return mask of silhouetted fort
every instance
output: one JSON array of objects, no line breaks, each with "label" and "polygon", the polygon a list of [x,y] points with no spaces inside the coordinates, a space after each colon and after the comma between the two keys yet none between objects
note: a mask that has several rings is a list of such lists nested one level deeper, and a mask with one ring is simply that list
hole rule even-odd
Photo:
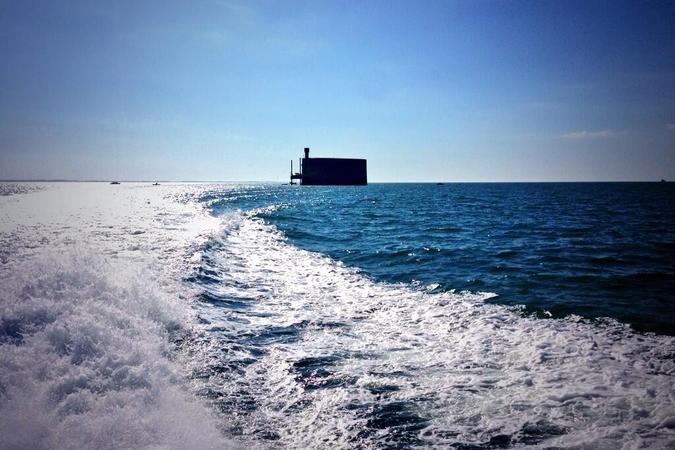
[{"label": "silhouetted fort", "polygon": [[293,174],[293,163],[291,160],[291,183],[293,184],[296,179],[303,185],[367,185],[367,161],[363,159],[331,158],[309,158],[309,148],[304,148],[304,158],[300,158],[300,172]]}]

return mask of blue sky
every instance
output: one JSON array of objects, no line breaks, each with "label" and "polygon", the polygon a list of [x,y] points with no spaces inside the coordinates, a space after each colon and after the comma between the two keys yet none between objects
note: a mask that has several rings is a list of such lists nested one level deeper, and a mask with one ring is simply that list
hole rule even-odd
[{"label": "blue sky", "polygon": [[287,180],[289,162],[310,145],[314,156],[367,157],[370,181],[518,181],[675,179],[675,2],[567,1],[366,1],[210,1],[48,2],[0,0],[0,179]]}]

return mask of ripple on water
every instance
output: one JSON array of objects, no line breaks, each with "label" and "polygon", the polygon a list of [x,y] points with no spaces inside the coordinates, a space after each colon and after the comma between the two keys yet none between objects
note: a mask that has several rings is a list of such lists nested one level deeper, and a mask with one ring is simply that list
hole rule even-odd
[{"label": "ripple on water", "polygon": [[[410,447],[501,448],[535,445],[608,448],[642,442],[650,446],[665,445],[673,439],[667,424],[675,394],[672,387],[674,342],[670,336],[638,335],[613,320],[592,323],[576,315],[562,320],[541,320],[512,308],[484,303],[494,294],[447,291],[379,282],[324,256],[294,247],[272,226],[250,215],[227,218],[237,222],[236,230],[218,238],[218,245],[211,245],[208,263],[232,295],[252,298],[242,310],[204,301],[197,308],[210,322],[202,329],[203,345],[192,341],[195,369],[217,364],[228,368],[233,375],[214,373],[203,381],[220,394],[216,403],[234,417],[231,431],[281,447],[347,447],[402,448]],[[247,319],[245,326],[233,325],[211,335],[209,326],[232,323],[231,310]],[[214,349],[235,346],[246,358],[239,362],[234,355]],[[201,289],[211,289],[207,281]]]}]

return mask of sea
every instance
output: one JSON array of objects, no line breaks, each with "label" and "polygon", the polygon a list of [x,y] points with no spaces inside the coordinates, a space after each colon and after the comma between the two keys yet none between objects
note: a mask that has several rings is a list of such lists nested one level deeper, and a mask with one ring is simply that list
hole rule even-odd
[{"label": "sea", "polygon": [[496,449],[509,448],[602,449],[675,448],[675,183],[422,183],[332,187],[283,185],[278,183],[160,183],[0,182],[0,449],[218,449],[222,448],[301,449]]}]

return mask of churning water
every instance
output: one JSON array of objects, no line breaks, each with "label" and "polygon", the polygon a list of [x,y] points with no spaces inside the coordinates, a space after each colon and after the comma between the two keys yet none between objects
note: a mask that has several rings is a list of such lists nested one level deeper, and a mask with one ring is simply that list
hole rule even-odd
[{"label": "churning water", "polygon": [[5,186],[0,202],[0,448],[219,448],[237,446],[268,448],[505,448],[531,446],[549,448],[662,448],[675,445],[675,365],[673,187],[669,184],[507,184],[377,185],[333,188],[266,185],[164,185],[82,183]]}]

